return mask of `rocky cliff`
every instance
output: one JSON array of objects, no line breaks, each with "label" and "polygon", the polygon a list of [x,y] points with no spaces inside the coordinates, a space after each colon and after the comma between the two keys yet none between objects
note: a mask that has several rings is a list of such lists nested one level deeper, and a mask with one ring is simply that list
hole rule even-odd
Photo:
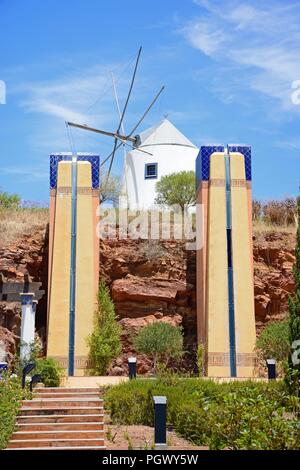
[{"label": "rocky cliff", "polygon": [[[154,321],[164,321],[183,326],[185,335],[185,347],[192,355],[196,342],[195,265],[196,260],[194,251],[186,251],[182,241],[174,241],[148,242],[140,240],[122,240],[115,239],[100,241],[100,273],[110,287],[122,329],[123,355],[113,363],[110,373],[115,374],[126,373],[127,356],[132,353],[131,338],[143,325]],[[281,319],[286,315],[288,298],[294,287],[293,272],[295,236],[291,233],[268,232],[255,234],[254,243],[255,314],[258,333],[268,321]],[[47,271],[48,259],[46,230],[40,230],[0,250],[0,271],[10,280],[20,279],[26,271],[33,279],[43,283],[43,288],[47,289]],[[14,355],[20,327],[20,305],[0,302],[0,340],[4,341],[10,352],[10,357]],[[45,341],[47,296],[38,304],[37,315],[37,326],[40,337]],[[139,373],[149,372],[150,365],[146,358],[139,357]]]}]

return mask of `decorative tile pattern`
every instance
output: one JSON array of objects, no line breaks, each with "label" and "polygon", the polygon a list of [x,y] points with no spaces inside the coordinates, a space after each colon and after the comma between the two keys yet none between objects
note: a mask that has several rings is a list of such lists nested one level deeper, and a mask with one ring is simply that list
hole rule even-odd
[{"label": "decorative tile pattern", "polygon": [[228,148],[229,152],[238,152],[244,155],[245,167],[246,181],[251,181],[252,179],[251,164],[251,146],[249,145],[229,145]]},{"label": "decorative tile pattern", "polygon": [[210,146],[201,146],[200,151],[197,158],[196,165],[196,177],[197,181],[205,180],[207,181],[209,180],[210,172],[210,159],[211,155],[215,152],[223,152],[224,150],[224,146],[222,145],[214,145]]},{"label": "decorative tile pattern", "polygon": [[[215,152],[224,152],[224,146],[220,145],[212,145],[210,146],[201,146],[200,151],[197,157],[196,162],[196,172],[197,188],[202,180],[209,181],[210,171],[210,159],[211,155]],[[244,155],[245,167],[246,181],[252,181],[251,160],[251,146],[247,145],[229,145],[228,148],[229,152],[238,152]]]},{"label": "decorative tile pattern", "polygon": [[[50,154],[50,189],[55,189],[57,185],[57,175],[58,163],[61,161],[72,161],[72,154]],[[77,155],[78,161],[87,161],[91,163],[92,175],[92,185],[93,189],[99,189],[99,169],[100,159],[98,155],[88,154],[79,154]]]}]

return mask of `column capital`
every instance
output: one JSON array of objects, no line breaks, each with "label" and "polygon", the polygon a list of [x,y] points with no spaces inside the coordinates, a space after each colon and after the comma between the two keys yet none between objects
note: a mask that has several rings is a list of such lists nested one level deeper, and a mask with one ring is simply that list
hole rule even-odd
[{"label": "column capital", "polygon": [[33,304],[35,294],[33,293],[21,293],[20,296],[21,300],[21,304],[24,305],[32,305],[32,302]]}]

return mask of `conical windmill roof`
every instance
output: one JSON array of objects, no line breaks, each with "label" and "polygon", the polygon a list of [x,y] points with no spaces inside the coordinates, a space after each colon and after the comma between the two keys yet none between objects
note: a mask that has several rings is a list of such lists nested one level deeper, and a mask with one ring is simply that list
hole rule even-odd
[{"label": "conical windmill roof", "polygon": [[141,144],[140,147],[146,146],[157,145],[177,145],[196,148],[196,146],[175,127],[168,119],[164,119],[156,125],[140,133]]}]

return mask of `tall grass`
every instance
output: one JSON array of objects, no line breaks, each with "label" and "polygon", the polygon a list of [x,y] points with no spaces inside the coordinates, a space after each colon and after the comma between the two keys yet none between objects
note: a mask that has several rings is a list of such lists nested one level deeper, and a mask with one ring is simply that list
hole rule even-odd
[{"label": "tall grass", "polygon": [[49,210],[46,208],[13,208],[9,209],[3,208],[0,211],[0,247],[5,246],[17,240],[18,239],[31,234],[38,229],[46,229],[49,218]]}]

